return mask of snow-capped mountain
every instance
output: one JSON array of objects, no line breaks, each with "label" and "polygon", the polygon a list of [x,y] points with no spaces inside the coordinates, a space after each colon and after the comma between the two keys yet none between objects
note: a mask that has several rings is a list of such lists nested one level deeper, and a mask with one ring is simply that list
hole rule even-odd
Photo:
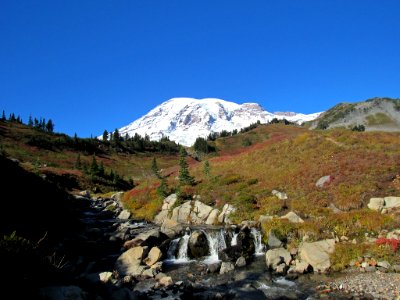
[{"label": "snow-capped mountain", "polygon": [[143,136],[147,134],[151,140],[159,140],[160,138],[168,136],[171,140],[186,146],[191,146],[195,141],[197,137],[206,137],[213,132],[220,132],[223,130],[231,131],[235,129],[240,129],[258,121],[265,123],[275,118],[284,119],[298,123],[313,120],[318,117],[320,113],[311,114],[281,113],[273,114],[263,109],[259,104],[251,103],[238,104],[220,99],[210,98],[203,99],[185,98],[173,98],[163,103],[152,110],[144,116],[119,130],[122,137],[127,133],[130,137],[137,133]]}]

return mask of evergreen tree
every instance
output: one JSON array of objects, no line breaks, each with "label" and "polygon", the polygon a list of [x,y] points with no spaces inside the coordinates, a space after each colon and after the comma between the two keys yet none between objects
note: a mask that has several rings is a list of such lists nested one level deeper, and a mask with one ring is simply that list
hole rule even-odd
[{"label": "evergreen tree", "polygon": [[120,141],[120,135],[118,129],[115,129],[114,133],[113,134],[113,140],[117,142]]},{"label": "evergreen tree", "polygon": [[166,179],[163,175],[161,178],[161,180],[160,184],[157,188],[157,194],[162,197],[166,197],[168,194],[168,187]]},{"label": "evergreen tree", "polygon": [[80,169],[82,168],[81,157],[80,159],[80,154],[79,152],[75,163],[75,169],[81,170]]},{"label": "evergreen tree", "polygon": [[35,128],[39,128],[39,122],[37,118],[35,116],[34,121],[34,126]]},{"label": "evergreen tree", "polygon": [[204,163],[204,167],[203,171],[206,177],[210,177],[210,165],[208,160],[207,159]]},{"label": "evergreen tree", "polygon": [[53,133],[54,129],[54,124],[52,120],[50,119],[49,118],[48,122],[47,122],[45,127],[47,132],[52,133]]},{"label": "evergreen tree", "polygon": [[161,179],[160,172],[159,168],[158,167],[157,162],[155,157],[153,157],[151,168],[151,169],[153,173],[156,177]]},{"label": "evergreen tree", "polygon": [[193,177],[189,175],[188,165],[186,159],[186,152],[184,148],[182,147],[180,148],[179,157],[180,155],[179,163],[180,167],[179,174],[179,180],[180,184],[185,185],[194,185],[195,181]]},{"label": "evergreen tree", "polygon": [[28,125],[29,127],[33,127],[33,120],[31,115],[29,116]]},{"label": "evergreen tree", "polygon": [[2,121],[6,121],[6,117],[4,109],[2,113],[2,118],[1,119]]},{"label": "evergreen tree", "polygon": [[109,136],[109,134],[107,130],[104,130],[103,135],[102,137],[103,141],[107,141]]},{"label": "evergreen tree", "polygon": [[22,120],[20,116],[18,115],[16,119],[16,122],[20,124],[22,124]]},{"label": "evergreen tree", "polygon": [[95,155],[93,155],[92,162],[90,168],[90,174],[93,175],[98,175],[99,169]]},{"label": "evergreen tree", "polygon": [[9,121],[11,122],[15,122],[16,120],[15,115],[13,112],[10,116]]}]

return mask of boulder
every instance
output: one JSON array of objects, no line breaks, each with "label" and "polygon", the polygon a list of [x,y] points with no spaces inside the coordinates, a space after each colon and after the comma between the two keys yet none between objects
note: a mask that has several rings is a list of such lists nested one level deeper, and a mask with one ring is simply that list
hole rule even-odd
[{"label": "boulder", "polygon": [[193,208],[190,214],[191,223],[194,224],[203,224],[205,223],[207,218],[213,209],[209,206],[197,200],[192,202],[195,202],[192,204]]},{"label": "boulder", "polygon": [[298,215],[293,212],[290,212],[288,213],[284,216],[281,217],[281,219],[287,219],[290,221],[288,222],[295,223],[302,223],[305,221],[298,216]]},{"label": "boulder", "polygon": [[162,277],[159,281],[160,285],[165,286],[165,287],[169,286],[173,284],[173,281],[171,277],[169,276],[166,276]]},{"label": "boulder", "polygon": [[205,224],[208,225],[214,225],[216,223],[219,212],[219,210],[217,209],[213,209],[207,218]]},{"label": "boulder", "polygon": [[39,299],[44,299],[65,300],[81,300],[86,299],[84,293],[80,287],[76,286],[52,286],[48,287],[40,288],[39,293]]},{"label": "boulder", "polygon": [[207,273],[216,273],[220,270],[221,264],[220,262],[216,262],[218,263],[213,263],[208,265],[207,268]]},{"label": "boulder", "polygon": [[240,257],[236,260],[235,266],[238,267],[242,267],[246,266],[246,259],[242,256]]},{"label": "boulder", "polygon": [[159,248],[157,247],[153,247],[148,254],[147,258],[144,261],[145,264],[149,266],[151,266],[158,262],[160,259],[162,255],[162,254]]},{"label": "boulder", "polygon": [[309,263],[302,261],[296,260],[294,265],[291,266],[288,272],[289,273],[295,273],[302,274],[308,271],[310,265],[309,264]]},{"label": "boulder", "polygon": [[85,190],[80,192],[79,191],[79,195],[87,198],[91,198],[91,194],[89,190]]},{"label": "boulder", "polygon": [[220,274],[223,274],[233,271],[235,268],[234,264],[230,262],[222,262],[220,270]]},{"label": "boulder", "polygon": [[142,274],[142,276],[150,278],[154,278],[157,274],[157,270],[152,268],[150,268],[145,270],[144,270]]},{"label": "boulder", "polygon": [[137,246],[147,246],[152,247],[160,244],[169,237],[166,236],[166,235],[161,232],[159,228],[155,228],[141,233],[133,239],[124,243],[124,248],[129,248]]},{"label": "boulder", "polygon": [[400,197],[385,197],[384,200],[385,204],[384,207],[388,209],[389,208],[400,208]]},{"label": "boulder", "polygon": [[318,179],[318,180],[315,185],[317,186],[315,187],[322,188],[326,186],[333,181],[334,177],[331,175],[327,175],[325,176],[324,176]]},{"label": "boulder", "polygon": [[191,201],[188,201],[179,206],[174,208],[172,212],[172,216],[171,219],[175,221],[180,223],[184,223],[188,224],[189,222],[189,218],[191,211],[192,207],[191,205]]},{"label": "boulder", "polygon": [[384,268],[385,269],[390,269],[391,266],[390,263],[389,263],[386,261],[379,261],[378,263],[377,261],[377,266],[380,267]]},{"label": "boulder", "polygon": [[144,254],[144,248],[139,246],[140,247],[135,247],[128,250],[121,254],[117,260],[116,264],[116,268],[120,275],[124,276],[126,275],[130,275],[135,276],[140,275],[144,268],[144,267],[139,265],[141,264]]},{"label": "boulder", "polygon": [[117,217],[119,219],[124,220],[128,220],[130,218],[131,214],[129,211],[124,209],[124,211],[123,209]]},{"label": "boulder", "polygon": [[331,265],[329,255],[334,252],[335,246],[335,239],[326,239],[328,240],[323,240],[315,242],[309,243],[311,242],[304,242],[300,245],[299,250],[299,254],[302,261],[309,263],[312,267],[315,272],[324,272],[328,270]]},{"label": "boulder", "polygon": [[170,238],[174,238],[177,235],[183,230],[183,226],[177,222],[173,220],[169,219],[165,219],[162,224],[161,229],[160,229],[162,233],[166,235]]},{"label": "boulder", "polygon": [[99,273],[99,278],[101,282],[106,283],[112,279],[112,272],[101,272],[103,273]]},{"label": "boulder", "polygon": [[384,205],[384,199],[382,198],[371,198],[367,206],[368,206],[368,208],[372,210],[381,211],[383,209]]},{"label": "boulder", "polygon": [[275,190],[273,190],[272,193],[272,195],[276,196],[278,199],[283,200],[287,200],[288,198],[286,193]]},{"label": "boulder", "polygon": [[197,230],[195,231],[193,231],[193,232],[190,236],[188,244],[189,251],[189,256],[192,258],[198,258],[203,257],[209,255],[209,250],[208,241],[206,235],[203,231]]},{"label": "boulder", "polygon": [[271,231],[268,237],[268,245],[269,249],[281,248],[283,246],[283,242],[278,239],[272,231]]},{"label": "boulder", "polygon": [[284,264],[289,265],[291,260],[292,259],[290,254],[285,248],[281,247],[282,248],[271,249],[273,250],[268,250],[266,253],[266,264],[268,268],[275,270],[281,263],[286,263]]},{"label": "boulder", "polygon": [[220,223],[231,224],[231,222],[229,219],[229,215],[237,209],[233,207],[233,206],[229,204],[225,204],[223,207],[221,214],[218,217],[218,222]]},{"label": "boulder", "polygon": [[154,223],[158,225],[161,225],[167,218],[168,220],[169,212],[168,210],[167,210],[163,210],[157,214],[154,218]]},{"label": "boulder", "polygon": [[163,203],[162,210],[171,210],[177,200],[177,196],[176,194],[172,194],[170,195],[164,199]]}]

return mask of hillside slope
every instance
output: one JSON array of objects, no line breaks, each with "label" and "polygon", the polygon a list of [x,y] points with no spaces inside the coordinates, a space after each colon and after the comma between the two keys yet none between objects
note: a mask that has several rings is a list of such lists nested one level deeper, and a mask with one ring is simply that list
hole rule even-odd
[{"label": "hillside slope", "polygon": [[364,125],[367,131],[400,131],[400,99],[382,98],[373,98],[362,102],[354,103],[341,103],[326,111],[317,118],[309,123],[311,129],[322,129],[343,127],[350,129],[358,125]]}]

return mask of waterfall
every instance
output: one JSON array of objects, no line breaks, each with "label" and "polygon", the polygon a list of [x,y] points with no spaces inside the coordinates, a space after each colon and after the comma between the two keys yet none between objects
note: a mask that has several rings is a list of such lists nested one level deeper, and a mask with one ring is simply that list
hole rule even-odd
[{"label": "waterfall", "polygon": [[188,249],[188,244],[190,235],[191,234],[187,232],[185,235],[180,238],[177,238],[171,241],[169,247],[167,251],[167,260],[173,263],[182,263],[189,262],[188,253],[187,255]]},{"label": "waterfall", "polygon": [[233,234],[231,242],[231,246],[236,246],[237,244],[237,238],[239,233],[233,233]]},{"label": "waterfall", "polygon": [[188,233],[184,233],[186,234],[182,237],[182,241],[179,241],[179,244],[181,244],[178,253],[177,260],[184,261],[189,261],[187,253],[188,251],[188,244],[190,236],[190,234]]},{"label": "waterfall", "polygon": [[251,233],[254,239],[255,249],[255,255],[259,255],[264,254],[265,250],[265,247],[262,241],[262,236],[260,231],[253,227],[252,229],[251,227]]},{"label": "waterfall", "polygon": [[205,233],[208,243],[210,254],[204,261],[205,263],[209,263],[218,262],[219,260],[218,256],[218,252],[226,248],[226,244],[223,230],[221,228],[221,230],[209,232],[203,231]]}]

